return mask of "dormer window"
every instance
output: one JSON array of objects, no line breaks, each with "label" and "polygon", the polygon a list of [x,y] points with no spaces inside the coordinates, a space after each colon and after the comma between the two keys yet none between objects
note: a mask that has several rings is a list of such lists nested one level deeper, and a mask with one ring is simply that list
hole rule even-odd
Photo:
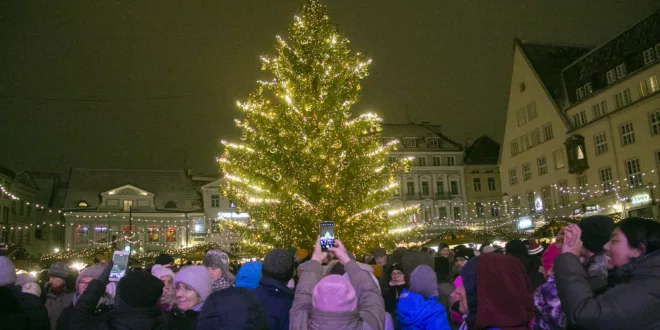
[{"label": "dormer window", "polygon": [[168,209],[175,209],[177,207],[175,202],[171,201],[168,201],[165,205],[164,207]]},{"label": "dormer window", "polygon": [[439,146],[439,139],[437,138],[429,138],[428,141],[428,147],[433,148],[438,148]]},{"label": "dormer window", "polygon": [[84,201],[79,201],[78,203],[78,207],[88,207],[88,203],[87,202],[83,200]]},{"label": "dormer window", "polygon": [[593,93],[593,88],[591,82],[587,82],[583,87],[584,92],[585,96],[590,94]]},{"label": "dormer window", "polygon": [[408,148],[417,148],[417,139],[415,138],[404,138],[404,145]]},{"label": "dormer window", "polygon": [[615,68],[617,77],[619,80],[627,74],[625,63],[622,63]]}]

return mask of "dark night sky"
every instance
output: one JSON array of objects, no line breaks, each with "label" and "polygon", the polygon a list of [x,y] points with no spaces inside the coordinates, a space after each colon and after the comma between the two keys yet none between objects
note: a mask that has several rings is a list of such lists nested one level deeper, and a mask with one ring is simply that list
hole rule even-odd
[{"label": "dark night sky", "polygon": [[[10,1],[0,5],[0,164],[18,170],[24,169],[65,171],[71,167],[182,169],[187,154],[189,167],[197,171],[213,172],[221,137],[236,137],[232,119],[238,114],[234,104],[255,88],[255,80],[266,77],[260,70],[259,55],[272,52],[276,34],[286,35],[286,29],[303,1],[208,0],[202,1],[189,0],[176,2],[142,1]],[[363,85],[362,101],[354,107],[354,111],[376,110],[389,122],[404,122],[406,105],[413,120],[444,124],[446,134],[459,141],[485,133],[500,141],[503,130],[512,61],[512,39],[589,44],[601,43],[660,7],[658,0],[526,1],[503,0],[483,1],[433,0],[393,1],[326,0],[330,18],[351,41],[352,48],[368,54],[374,61]]]}]

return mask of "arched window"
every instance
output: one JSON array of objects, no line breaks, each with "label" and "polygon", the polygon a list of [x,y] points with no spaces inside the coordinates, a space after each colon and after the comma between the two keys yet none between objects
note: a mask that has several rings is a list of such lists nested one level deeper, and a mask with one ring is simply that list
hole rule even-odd
[{"label": "arched window", "polygon": [[88,203],[87,202],[83,200],[84,201],[79,201],[78,203],[78,207],[88,207]]},{"label": "arched window", "polygon": [[175,202],[171,201],[170,201],[165,204],[165,208],[168,208],[173,209],[177,207]]}]

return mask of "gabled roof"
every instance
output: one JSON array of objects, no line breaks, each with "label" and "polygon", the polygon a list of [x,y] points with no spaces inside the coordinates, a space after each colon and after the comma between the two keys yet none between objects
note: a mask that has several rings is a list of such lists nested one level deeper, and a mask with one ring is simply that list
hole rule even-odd
[{"label": "gabled roof", "polygon": [[[430,150],[451,151],[458,151],[462,150],[462,146],[441,133],[440,125],[433,125],[425,123],[415,124],[414,122],[409,124],[383,124],[382,137],[386,138],[391,137],[398,138],[402,143],[404,138],[411,137],[419,139],[418,144],[418,148],[413,148],[414,150],[427,148]],[[439,139],[439,148],[428,148],[426,139],[430,137],[437,138]],[[406,149],[404,144],[402,144],[400,149]]]},{"label": "gabled roof", "polygon": [[101,194],[105,194],[112,195],[116,194],[121,191],[126,189],[133,190],[138,192],[142,195],[153,195],[153,193],[130,184],[127,184],[122,186],[113,188],[107,191],[102,192]]},{"label": "gabled roof", "polygon": [[10,179],[14,179],[16,175],[17,174],[13,171],[5,167],[0,165],[0,174],[2,174],[5,176],[9,177]]},{"label": "gabled roof", "polygon": [[196,183],[183,171],[161,170],[139,170],[105,169],[71,168],[67,192],[64,204],[64,208],[75,208],[82,199],[91,207],[99,206],[101,193],[126,185],[130,185],[138,187],[154,194],[154,199],[157,206],[173,200],[178,206],[182,201],[199,200],[198,190],[200,185]]},{"label": "gabled roof", "polygon": [[60,174],[58,173],[30,172],[30,174],[38,186],[39,188],[36,198],[36,202],[42,205],[46,205],[51,208],[59,208],[60,206],[58,199],[59,186],[60,180]]},{"label": "gabled roof", "polygon": [[494,165],[498,164],[499,153],[500,145],[495,141],[486,135],[483,135],[476,140],[466,150],[466,154],[465,161],[466,165]]}]

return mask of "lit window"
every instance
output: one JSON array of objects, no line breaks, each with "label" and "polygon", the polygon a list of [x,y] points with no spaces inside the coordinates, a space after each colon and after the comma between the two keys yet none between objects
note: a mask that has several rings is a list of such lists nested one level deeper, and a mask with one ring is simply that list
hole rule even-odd
[{"label": "lit window", "polygon": [[88,207],[88,203],[85,201],[79,201],[78,203],[78,207]]},{"label": "lit window", "polygon": [[632,122],[628,122],[620,126],[620,130],[621,140],[623,146],[632,144],[635,142],[635,138],[633,126]]},{"label": "lit window", "polygon": [[176,227],[168,227],[166,230],[166,242],[176,242],[176,234],[177,230]]},{"label": "lit window", "polygon": [[89,226],[85,225],[79,225],[75,227],[75,243],[78,244],[87,244],[89,240]]},{"label": "lit window", "polygon": [[123,200],[123,211],[128,211],[132,208],[133,202],[132,200]]},{"label": "lit window", "polygon": [[607,142],[605,133],[601,133],[594,136],[595,147],[596,151],[596,155],[601,155],[607,152],[608,150]]},{"label": "lit window", "polygon": [[632,187],[638,187],[642,185],[642,179],[639,161],[638,158],[626,161],[626,170],[628,178],[629,184]]},{"label": "lit window", "polygon": [[95,230],[94,235],[94,241],[97,243],[107,243],[108,238],[107,235],[108,231],[108,227],[105,225],[96,225],[94,229]]},{"label": "lit window", "polygon": [[153,226],[149,225],[147,230],[148,232],[148,242],[159,242],[159,226]]},{"label": "lit window", "polygon": [[647,78],[643,80],[639,83],[640,91],[640,96],[643,97],[648,96],[658,91],[658,85],[656,76],[655,75]]}]

